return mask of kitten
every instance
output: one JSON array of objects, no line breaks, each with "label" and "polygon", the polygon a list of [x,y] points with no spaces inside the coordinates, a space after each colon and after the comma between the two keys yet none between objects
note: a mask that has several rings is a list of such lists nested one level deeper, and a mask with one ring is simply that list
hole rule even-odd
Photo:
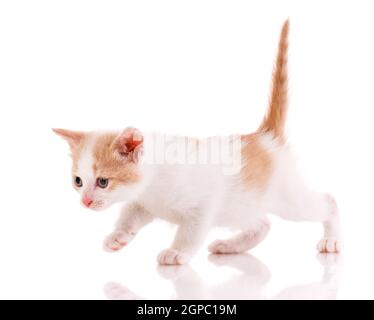
[{"label": "kitten", "polygon": [[[131,242],[141,228],[157,217],[179,225],[173,243],[159,254],[158,263],[168,265],[187,263],[201,245],[209,229],[214,226],[228,227],[241,231],[229,239],[215,241],[209,247],[210,252],[220,254],[244,252],[257,246],[266,236],[270,227],[267,214],[272,213],[286,219],[296,221],[321,221],[324,227],[324,236],[317,247],[320,252],[338,252],[341,248],[338,211],[334,199],[329,195],[308,190],[296,171],[293,159],[287,146],[284,131],[287,109],[287,57],[289,22],[285,21],[282,28],[272,83],[272,92],[269,103],[269,108],[258,130],[254,133],[237,136],[198,139],[156,134],[147,135],[134,128],[127,128],[121,133],[82,132],[57,129],[53,131],[69,142],[73,163],[72,172],[74,188],[79,192],[83,206],[95,210],[105,209],[115,202],[125,202],[115,229],[104,241],[104,248],[109,251],[118,251]],[[235,160],[230,169],[217,159],[221,156]],[[217,141],[220,146],[219,152],[214,153],[212,147]],[[191,161],[183,161],[187,156]],[[177,154],[177,158],[169,159]]]}]

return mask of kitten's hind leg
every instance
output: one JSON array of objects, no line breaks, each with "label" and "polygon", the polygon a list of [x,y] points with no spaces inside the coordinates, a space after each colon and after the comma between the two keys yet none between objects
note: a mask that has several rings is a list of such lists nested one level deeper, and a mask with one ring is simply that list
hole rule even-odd
[{"label": "kitten's hind leg", "polygon": [[249,250],[257,246],[260,242],[264,240],[269,231],[270,227],[270,222],[266,219],[260,219],[256,225],[247,230],[243,231],[236,235],[231,238],[224,240],[217,240],[212,243],[208,248],[209,251],[215,254],[228,254],[241,253]]},{"label": "kitten's hind leg", "polygon": [[337,205],[333,197],[327,194],[325,196],[326,200],[329,204],[330,211],[328,215],[326,220],[323,221],[324,232],[324,236],[319,242],[317,246],[318,251],[322,253],[336,253],[341,251],[340,227],[340,223],[339,218]]},{"label": "kitten's hind leg", "polygon": [[277,204],[277,207],[272,212],[280,216],[285,219],[295,221],[305,221],[322,222],[324,227],[324,237],[319,242],[317,246],[318,252],[333,253],[341,251],[340,229],[340,225],[337,206],[333,197],[327,194],[313,192],[299,187],[298,192],[288,196]]}]

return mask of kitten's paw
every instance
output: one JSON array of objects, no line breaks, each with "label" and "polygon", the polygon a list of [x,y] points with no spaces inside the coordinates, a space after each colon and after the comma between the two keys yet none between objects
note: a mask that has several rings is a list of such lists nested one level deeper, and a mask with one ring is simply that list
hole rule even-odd
[{"label": "kitten's paw", "polygon": [[339,239],[335,238],[322,238],[324,239],[320,240],[317,246],[317,250],[321,253],[337,253],[341,252],[341,242]]},{"label": "kitten's paw", "polygon": [[234,254],[242,252],[234,245],[233,245],[231,241],[223,240],[217,240],[210,244],[208,248],[208,249],[211,253],[216,254]]},{"label": "kitten's paw", "polygon": [[166,249],[161,252],[158,257],[158,263],[161,265],[182,265],[187,263],[189,259],[188,255],[177,250],[173,249]]},{"label": "kitten's paw", "polygon": [[103,247],[105,251],[110,252],[115,252],[120,250],[132,240],[134,236],[123,231],[116,231],[114,232],[105,238],[104,242]]}]

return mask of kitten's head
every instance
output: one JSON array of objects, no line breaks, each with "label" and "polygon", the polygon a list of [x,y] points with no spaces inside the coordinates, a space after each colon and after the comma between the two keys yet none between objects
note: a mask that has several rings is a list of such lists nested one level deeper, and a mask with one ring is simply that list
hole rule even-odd
[{"label": "kitten's head", "polygon": [[142,189],[142,171],[139,163],[143,147],[143,136],[138,129],[131,128],[127,128],[121,134],[115,133],[81,132],[59,129],[53,129],[54,132],[66,140],[70,147],[73,162],[72,169],[72,181],[74,189],[80,194],[82,204],[86,207],[95,210],[105,209],[115,202],[124,201],[131,201]]}]

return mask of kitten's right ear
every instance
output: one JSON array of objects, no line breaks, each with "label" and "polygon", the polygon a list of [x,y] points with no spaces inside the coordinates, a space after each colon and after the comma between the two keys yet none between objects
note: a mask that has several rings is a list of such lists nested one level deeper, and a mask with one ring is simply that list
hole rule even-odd
[{"label": "kitten's right ear", "polygon": [[84,137],[84,133],[82,132],[68,130],[64,129],[54,128],[52,130],[58,135],[68,142],[69,145],[71,149],[73,149],[77,147],[80,144]]}]

